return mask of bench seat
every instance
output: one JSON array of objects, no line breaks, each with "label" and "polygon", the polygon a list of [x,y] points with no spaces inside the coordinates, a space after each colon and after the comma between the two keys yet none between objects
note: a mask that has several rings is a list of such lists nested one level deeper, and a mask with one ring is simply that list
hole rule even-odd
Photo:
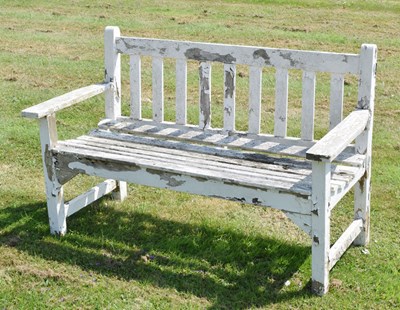
[{"label": "bench seat", "polygon": [[[291,208],[291,212],[310,215],[312,188],[312,168],[311,161],[298,157],[292,158],[246,150],[230,149],[212,145],[203,145],[195,143],[181,142],[173,139],[148,137],[97,129],[90,134],[73,139],[59,142],[52,150],[53,155],[57,158],[56,167],[61,171],[71,171],[65,175],[68,177],[83,171],[87,174],[102,176],[110,176],[110,171],[118,171],[125,175],[117,179],[151,186],[155,180],[148,178],[155,175],[159,178],[158,183],[162,183],[161,187],[204,194],[204,182],[208,181],[213,184],[222,183],[228,186],[224,193],[220,187],[217,191],[207,191],[209,196],[221,197],[244,202],[271,206],[271,201],[263,198],[262,190],[283,194],[292,195],[298,200],[304,200]],[[358,162],[353,158],[350,166],[342,163],[331,165],[331,194],[332,208],[364,173],[363,158],[359,155]],[[258,195],[250,198],[231,189],[237,186],[257,189]],[[189,179],[197,184],[192,187],[183,185]],[[274,207],[288,211],[288,206],[280,204]],[[62,176],[58,178],[62,181]]]}]

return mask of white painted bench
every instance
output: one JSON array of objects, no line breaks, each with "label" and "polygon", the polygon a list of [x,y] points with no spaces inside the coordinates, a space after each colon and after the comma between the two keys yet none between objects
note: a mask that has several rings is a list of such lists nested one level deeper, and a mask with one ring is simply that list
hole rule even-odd
[{"label": "white painted bench", "polygon": [[[362,45],[360,54],[346,54],[173,41],[127,37],[120,36],[119,28],[107,27],[105,31],[105,83],[85,87],[26,109],[21,114],[26,117],[39,119],[48,211],[51,233],[65,234],[67,217],[111,191],[117,193],[122,200],[127,194],[126,182],[134,183],[221,198],[280,209],[311,237],[312,245],[312,290],[319,295],[326,294],[329,284],[329,271],[351,244],[366,245],[369,238],[371,151],[376,61],[376,45]],[[105,119],[100,122],[98,128],[87,135],[61,142],[57,138],[55,112],[101,93],[105,93],[106,103]],[[321,140],[314,141],[314,122],[316,75],[317,71],[330,73],[330,130]],[[294,69],[302,71],[302,89],[301,137],[287,137],[288,103],[288,75]],[[262,71],[264,67],[275,67],[275,92],[274,129],[272,134],[260,133]],[[354,186],[354,220],[334,245],[330,247],[330,217],[333,207]],[[235,128],[236,65],[248,65],[249,72],[248,132],[239,132]],[[211,113],[211,65],[216,62],[223,63],[224,77],[223,128],[213,128]],[[170,122],[164,120],[163,58],[176,59],[176,122]],[[187,61],[199,61],[199,120],[197,125],[187,125]],[[63,185],[79,173],[103,177],[107,180],[69,202],[64,202]],[[141,56],[152,57],[152,119],[143,119],[141,101]],[[120,54],[128,54],[130,58],[130,117],[121,116],[121,85]],[[358,101],[355,110],[343,119],[344,74],[356,74],[359,79]]]}]

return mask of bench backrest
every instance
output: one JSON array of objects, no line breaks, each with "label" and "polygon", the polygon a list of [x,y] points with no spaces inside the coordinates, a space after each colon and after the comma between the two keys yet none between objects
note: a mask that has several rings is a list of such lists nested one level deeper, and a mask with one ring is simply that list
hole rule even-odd
[{"label": "bench backrest", "polygon": [[105,31],[105,52],[106,82],[114,81],[115,86],[106,96],[106,118],[116,119],[121,113],[121,95],[120,54],[128,54],[130,58],[130,117],[137,120],[142,119],[141,72],[141,56],[152,56],[152,118],[154,122],[164,122],[164,98],[163,63],[165,58],[176,59],[176,124],[185,125],[187,121],[187,61],[194,60],[199,62],[199,117],[198,126],[203,130],[213,125],[211,111],[211,65],[216,62],[222,63],[224,72],[223,127],[225,131],[235,131],[235,113],[236,65],[249,65],[248,133],[260,134],[262,90],[262,68],[267,67],[275,67],[275,103],[273,135],[277,137],[286,137],[288,125],[288,79],[290,69],[302,70],[301,140],[314,141],[315,100],[316,72],[325,72],[330,74],[329,123],[330,130],[343,119],[344,78],[346,74],[354,74],[359,76],[358,109],[368,109],[373,111],[374,93],[374,78],[376,62],[376,46],[363,44],[360,54],[333,53],[217,44],[125,37],[121,36],[118,27],[107,27]]}]

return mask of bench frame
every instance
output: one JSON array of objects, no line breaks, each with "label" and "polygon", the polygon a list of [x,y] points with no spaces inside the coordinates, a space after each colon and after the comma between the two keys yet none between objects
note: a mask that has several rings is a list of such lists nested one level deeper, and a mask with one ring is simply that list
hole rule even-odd
[{"label": "bench frame", "polygon": [[[309,146],[305,157],[312,162],[312,206],[309,216],[311,220],[309,230],[312,242],[312,291],[319,295],[326,294],[329,286],[329,272],[350,245],[367,245],[369,237],[371,157],[375,78],[377,50],[375,45],[363,44],[359,55],[309,52],[296,51],[292,56],[289,50],[282,50],[254,48],[253,59],[247,59],[243,51],[252,47],[220,45],[209,45],[198,43],[169,41],[170,48],[155,49],[134,46],[134,38],[121,37],[118,27],[107,27],[105,31],[105,82],[79,89],[26,109],[21,114],[26,117],[39,119],[40,125],[40,135],[46,190],[48,212],[51,234],[66,234],[66,218],[101,197],[111,192],[121,201],[127,196],[127,181],[139,183],[137,179],[128,177],[121,171],[102,173],[99,168],[96,173],[83,169],[78,172],[99,175],[107,178],[104,182],[68,202],[64,202],[63,185],[74,176],[68,169],[61,173],[57,163],[57,157],[51,151],[57,149],[58,142],[55,113],[65,108],[105,92],[105,116],[108,121],[117,120],[121,115],[121,94],[120,53],[134,54],[131,58],[131,70],[140,69],[140,53],[135,54],[138,50],[153,57],[153,116],[153,120],[161,125],[165,123],[163,117],[163,105],[156,102],[163,102],[162,83],[162,60],[160,50],[168,56],[177,56],[177,97],[176,126],[186,126],[186,59],[200,60],[200,111],[199,128],[205,132],[210,129],[210,98],[209,93],[210,61],[224,62],[226,90],[233,85],[236,74],[234,63],[242,63],[250,65],[250,89],[249,136],[260,133],[261,69],[264,64],[277,67],[276,82],[276,101],[274,139],[286,139],[286,120],[282,121],[282,113],[286,118],[287,102],[287,70],[294,68],[303,69],[303,123],[301,140]],[[354,152],[364,157],[362,174],[356,178],[350,186],[354,186],[354,220],[331,248],[330,244],[330,217],[332,209],[336,203],[331,201],[331,165],[337,158],[355,139]],[[359,90],[356,110],[343,120],[341,106],[332,102],[343,101],[335,93],[331,92],[331,129],[320,141],[313,141],[313,124],[307,127],[307,117],[314,117],[314,94],[308,95],[308,89],[315,89],[315,71],[326,71],[332,73],[331,87],[343,95],[343,74],[347,72],[359,74]],[[131,107],[133,120],[141,120],[140,75],[132,74]],[[224,128],[221,132],[235,133],[234,116],[235,103],[232,94],[225,96]],[[275,199],[281,204],[291,202],[283,192],[272,192],[267,199]],[[301,229],[302,214],[285,212]],[[238,186],[244,192],[243,197],[250,197],[260,190]],[[138,43],[152,42],[153,46],[166,45],[165,40],[143,40]],[[171,188],[210,196],[204,189],[196,190],[193,184],[192,190]],[[146,180],[143,184],[161,187],[172,187]],[[178,43],[189,48],[184,52],[176,48]],[[341,57],[347,59],[333,64],[329,61]],[[260,204],[281,208],[273,202]],[[262,200],[253,201],[243,198],[248,202],[258,204]],[[304,108],[308,100],[312,108]],[[222,184],[227,192],[230,185]],[[301,61],[309,57],[313,62]],[[208,50],[215,50],[214,54]],[[196,179],[187,177],[191,181]]]}]

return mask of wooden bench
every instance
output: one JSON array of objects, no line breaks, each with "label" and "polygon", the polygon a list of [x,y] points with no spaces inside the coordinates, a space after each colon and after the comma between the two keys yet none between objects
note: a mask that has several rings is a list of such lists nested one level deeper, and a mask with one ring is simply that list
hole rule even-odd
[{"label": "wooden bench", "polygon": [[[311,237],[312,248],[312,291],[320,295],[326,294],[329,284],[329,271],[351,244],[366,245],[369,238],[371,151],[376,61],[376,46],[367,44],[362,45],[360,54],[333,53],[149,39],[121,36],[118,27],[107,27],[105,31],[105,82],[73,91],[24,110],[21,115],[40,120],[40,134],[51,234],[66,234],[66,218],[107,193],[115,192],[122,201],[127,194],[127,182],[220,198],[279,209]],[[55,112],[101,93],[105,93],[105,117],[96,129],[84,136],[64,141],[57,140]],[[329,132],[318,141],[314,140],[315,98],[316,76],[320,71],[330,74]],[[302,70],[301,137],[287,137],[288,119],[288,77],[291,70]],[[275,71],[275,105],[273,134],[260,133],[262,71],[266,67]],[[354,219],[334,245],[330,246],[330,217],[332,210],[346,193],[354,186]],[[235,130],[236,65],[248,65],[248,131]],[[223,111],[223,128],[212,128],[211,107],[211,66],[216,63],[223,63],[224,86]],[[163,63],[165,58],[176,59],[176,121],[164,121]],[[191,61],[199,62],[199,119],[197,124],[187,124],[187,64]],[[107,180],[68,202],[64,202],[63,185],[79,173],[103,177]],[[151,57],[152,83],[152,119],[142,118],[141,62],[142,56]],[[359,81],[358,102],[354,102],[356,109],[343,119],[343,103],[344,77],[347,73],[356,75]],[[121,116],[121,54],[128,54],[130,61],[130,116]]]}]

